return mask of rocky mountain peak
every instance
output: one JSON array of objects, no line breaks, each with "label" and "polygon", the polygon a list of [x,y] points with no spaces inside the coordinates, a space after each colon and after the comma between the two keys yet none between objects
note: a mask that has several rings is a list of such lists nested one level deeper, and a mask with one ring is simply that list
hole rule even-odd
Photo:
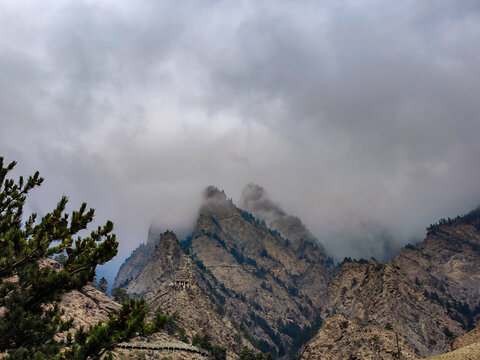
[{"label": "rocky mountain peak", "polygon": [[165,248],[174,247],[178,246],[178,241],[176,236],[174,232],[168,230],[161,234],[161,235],[158,242],[157,247]]},{"label": "rocky mountain peak", "polygon": [[235,207],[231,200],[227,199],[225,192],[221,190],[216,187],[211,185],[206,188],[203,192],[203,197],[204,201],[200,208],[199,213],[201,215],[214,215],[219,217],[230,216],[235,211]]},{"label": "rocky mountain peak", "polygon": [[[239,208],[226,196],[225,192],[212,185],[204,189],[204,202],[201,207],[195,228],[192,234],[180,242],[172,232],[163,233],[140,271],[124,288],[132,295],[145,297],[152,308],[160,308],[168,313],[178,312],[185,327],[208,333],[218,342],[237,352],[244,346],[253,346],[263,351],[272,351],[280,357],[286,356],[288,351],[297,351],[311,332],[312,323],[320,324],[316,315],[326,295],[327,283],[333,267],[318,246],[302,239],[297,242],[305,244],[300,252],[293,242],[267,226],[266,222]],[[226,326],[234,327],[225,332]],[[204,318],[207,310],[209,319]]]},{"label": "rocky mountain peak", "polygon": [[159,239],[159,234],[162,232],[157,227],[152,224],[151,224],[148,231],[147,241],[146,245],[148,246],[146,247],[152,247],[152,248],[157,244]]},{"label": "rocky mountain peak", "polygon": [[241,208],[251,213],[259,219],[265,221],[268,227],[279,232],[286,238],[290,240],[296,248],[305,251],[305,242],[319,246],[324,253],[324,250],[320,243],[306,227],[298,217],[287,214],[278,204],[271,200],[264,188],[256,184],[250,183],[245,186],[242,192],[240,203]]},{"label": "rocky mountain peak", "polygon": [[221,200],[225,201],[226,200],[226,196],[224,190],[221,190],[216,187],[217,186],[211,185],[205,188],[203,192],[203,196],[206,201],[212,199],[217,200]]},{"label": "rocky mountain peak", "polygon": [[270,199],[268,194],[263,187],[253,183],[248,183],[244,188],[241,195],[240,207],[245,209],[245,210],[257,213],[258,217],[265,219],[275,217],[281,217],[286,215],[284,211],[276,204]]}]

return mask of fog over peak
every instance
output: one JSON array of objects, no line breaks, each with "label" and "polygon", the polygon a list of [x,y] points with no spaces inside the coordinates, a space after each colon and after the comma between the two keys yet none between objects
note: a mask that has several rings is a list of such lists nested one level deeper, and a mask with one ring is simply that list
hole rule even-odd
[{"label": "fog over peak", "polygon": [[68,195],[73,209],[85,201],[96,210],[96,222],[112,219],[120,242],[120,256],[105,269],[114,273],[125,256],[147,237],[152,218],[156,227],[189,233],[202,203],[202,191],[209,183],[221,187],[238,205],[242,187],[250,182],[263,186],[283,212],[297,216],[335,258],[387,253],[404,244],[423,237],[425,227],[439,218],[465,213],[480,204],[480,128],[478,95],[480,91],[480,8],[476,1],[432,2],[380,0],[356,1],[247,1],[237,2],[101,1],[3,2],[0,6],[0,139],[2,156],[19,162],[17,174],[29,174],[38,169],[47,181],[28,198],[27,208],[41,214],[53,208],[62,194]]},{"label": "fog over peak", "polygon": [[203,194],[204,202],[214,201],[221,202],[225,201],[226,199],[226,195],[224,190],[221,190],[217,188],[217,187],[213,185],[209,185],[204,189]]},{"label": "fog over peak", "polygon": [[249,183],[243,189],[239,205],[242,208],[250,212],[260,219],[266,222],[267,226],[275,230],[278,230],[282,235],[295,243],[303,239],[317,244],[321,246],[321,243],[315,238],[298,217],[286,214],[282,208],[271,200],[265,190],[257,184]]},{"label": "fog over peak", "polygon": [[259,185],[252,183],[248,183],[244,188],[241,195],[240,202],[239,206],[249,211],[254,212],[263,220],[268,220],[269,224],[271,222],[270,218],[282,217],[286,215],[284,211],[276,204],[270,199],[267,193],[264,188]]}]

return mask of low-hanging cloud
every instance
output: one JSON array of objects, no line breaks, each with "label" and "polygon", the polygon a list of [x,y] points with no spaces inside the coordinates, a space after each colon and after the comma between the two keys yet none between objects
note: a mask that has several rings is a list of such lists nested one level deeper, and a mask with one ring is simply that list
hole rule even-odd
[{"label": "low-hanging cloud", "polygon": [[8,160],[18,160],[21,174],[38,169],[47,178],[43,189],[31,196],[30,207],[40,212],[51,208],[62,193],[69,195],[74,206],[85,200],[97,210],[98,221],[114,219],[123,257],[146,238],[149,224],[154,217],[161,228],[188,230],[195,218],[204,187],[212,183],[225,190],[228,197],[238,201],[242,187],[251,181],[263,185],[285,211],[297,215],[335,257],[361,256],[377,246],[392,248],[423,236],[424,227],[438,218],[468,211],[480,202],[479,90],[480,60],[480,10],[477,2],[355,1],[176,2],[158,1],[44,1],[0,4],[0,137],[2,153]]}]

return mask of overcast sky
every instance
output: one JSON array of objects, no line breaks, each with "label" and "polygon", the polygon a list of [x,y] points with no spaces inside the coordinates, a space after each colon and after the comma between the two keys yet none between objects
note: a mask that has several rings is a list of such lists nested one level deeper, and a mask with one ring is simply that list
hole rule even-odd
[{"label": "overcast sky", "polygon": [[439,218],[465,213],[480,203],[480,8],[478,1],[156,1],[44,1],[1,1],[0,12],[0,155],[19,162],[17,174],[28,174],[38,169],[47,181],[29,199],[29,210],[43,213],[53,207],[63,193],[70,196],[72,208],[84,201],[96,209],[96,221],[113,220],[120,243],[120,257],[106,271],[111,277],[126,255],[146,238],[150,222],[155,218],[162,228],[184,231],[192,226],[204,186],[215,184],[237,203],[245,183],[259,183],[286,212],[299,216],[334,257],[381,255],[389,248],[423,237],[425,227]]}]

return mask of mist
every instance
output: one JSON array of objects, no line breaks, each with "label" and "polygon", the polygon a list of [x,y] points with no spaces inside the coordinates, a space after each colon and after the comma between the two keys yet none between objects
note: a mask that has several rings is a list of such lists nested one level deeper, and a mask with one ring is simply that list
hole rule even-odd
[{"label": "mist", "polygon": [[69,195],[72,210],[85,201],[96,210],[96,223],[112,219],[120,244],[120,255],[100,271],[111,278],[129,252],[147,240],[149,226],[187,233],[195,221],[204,188],[213,183],[238,205],[243,187],[250,182],[261,185],[284,213],[297,216],[334,258],[385,256],[404,244],[423,239],[426,226],[440,218],[464,213],[480,204],[480,128],[478,95],[480,91],[480,9],[478,2],[356,1],[248,1],[238,2],[205,1],[192,3],[159,1],[48,1],[0,3],[0,152],[7,160],[18,160],[17,174],[29,174],[38,169],[47,181],[29,197],[26,210],[44,213],[52,209],[63,194]]}]

